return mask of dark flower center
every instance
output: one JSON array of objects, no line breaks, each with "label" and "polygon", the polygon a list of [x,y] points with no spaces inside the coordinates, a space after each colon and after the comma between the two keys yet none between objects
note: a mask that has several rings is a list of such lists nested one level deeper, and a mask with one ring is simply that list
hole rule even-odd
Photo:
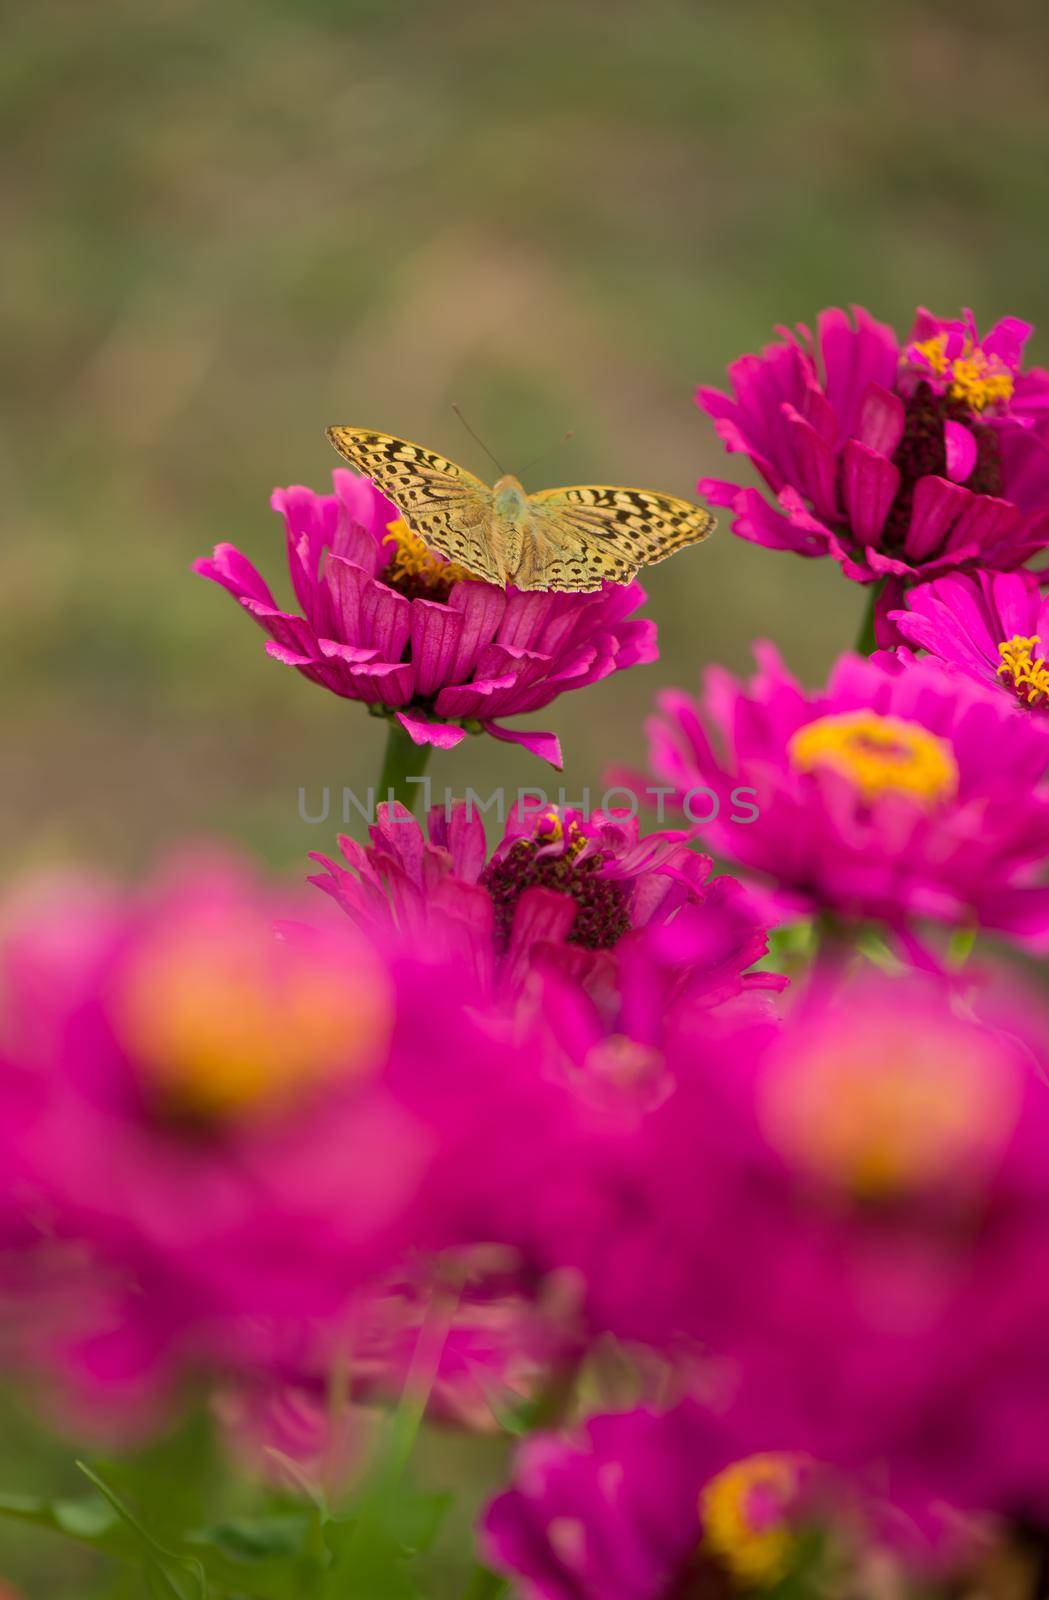
[{"label": "dark flower center", "polygon": [[666,1591],[665,1600],[733,1600],[739,1593],[727,1572],[716,1562],[697,1553],[671,1582],[671,1587]]},{"label": "dark flower center", "polygon": [[501,860],[490,862],[480,879],[492,898],[495,911],[495,939],[500,954],[508,948],[516,903],[524,890],[537,886],[572,896],[578,910],[567,942],[591,949],[611,949],[631,927],[627,896],[621,884],[598,874],[606,858],[598,853],[578,861],[583,842],[568,843],[561,854],[538,855],[539,846],[548,842],[540,836],[537,840],[518,840]]},{"label": "dark flower center", "polygon": [[975,439],[977,447],[976,465],[963,487],[974,493],[1000,497],[1002,490],[1002,468],[998,438],[994,429],[975,420],[970,405],[948,394],[939,395],[923,380],[906,403],[903,435],[892,459],[901,476],[900,486],[881,537],[887,548],[902,547],[911,517],[915,485],[920,478],[928,475],[945,476],[947,463],[943,424],[947,421],[956,421],[966,426]]}]

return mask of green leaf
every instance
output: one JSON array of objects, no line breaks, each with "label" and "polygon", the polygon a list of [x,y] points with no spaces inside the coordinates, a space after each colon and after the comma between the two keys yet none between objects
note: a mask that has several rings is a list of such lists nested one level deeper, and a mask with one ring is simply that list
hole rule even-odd
[{"label": "green leaf", "polygon": [[176,1600],[207,1600],[209,1588],[206,1572],[200,1561],[163,1547],[110,1485],[95,1471],[79,1460],[75,1465],[106,1500],[140,1547],[149,1581],[159,1595],[172,1596]]},{"label": "green leaf", "polygon": [[286,1600],[290,1597],[320,1594],[331,1559],[323,1534],[323,1513],[312,1503],[298,1509],[275,1510],[256,1516],[235,1517],[185,1533],[182,1543],[198,1556],[212,1582],[223,1591],[228,1589],[244,1600]]},{"label": "green leaf", "polygon": [[271,1560],[275,1557],[302,1556],[310,1526],[309,1518],[305,1514],[293,1512],[231,1519],[207,1528],[192,1531],[186,1535],[186,1543],[213,1548],[229,1559],[247,1563]]},{"label": "green leaf", "polygon": [[103,1496],[95,1495],[78,1500],[70,1499],[51,1500],[26,1496],[0,1495],[0,1518],[29,1523],[56,1533],[76,1542],[116,1554],[126,1555],[132,1547],[132,1542],[113,1508]]}]

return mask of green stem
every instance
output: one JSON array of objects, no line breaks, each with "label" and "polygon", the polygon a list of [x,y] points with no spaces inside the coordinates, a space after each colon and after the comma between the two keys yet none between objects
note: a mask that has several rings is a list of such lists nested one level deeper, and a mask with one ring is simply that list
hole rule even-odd
[{"label": "green stem", "polygon": [[859,654],[870,656],[878,647],[875,634],[875,613],[878,600],[884,586],[884,580],[867,586],[868,597],[855,649]]},{"label": "green stem", "polygon": [[383,764],[376,798],[378,802],[399,801],[410,811],[414,811],[424,785],[408,781],[423,777],[432,748],[429,744],[417,746],[397,721],[391,717],[388,726],[388,732]]}]

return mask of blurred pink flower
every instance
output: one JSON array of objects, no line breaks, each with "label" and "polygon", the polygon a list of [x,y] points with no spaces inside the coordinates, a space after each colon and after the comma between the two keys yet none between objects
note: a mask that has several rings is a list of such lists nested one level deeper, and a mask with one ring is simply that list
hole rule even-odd
[{"label": "blurred pink flower", "polygon": [[325,871],[310,880],[331,895],[358,925],[378,934],[394,924],[436,960],[460,963],[481,995],[518,996],[537,961],[555,962],[558,970],[602,997],[614,989],[619,956],[635,933],[674,923],[685,911],[707,937],[695,937],[687,954],[681,944],[680,987],[718,1001],[747,987],[776,985],[775,977],[746,972],[767,953],[767,937],[739,884],[727,876],[712,878],[712,860],[689,847],[690,831],[658,831],[642,837],[636,816],[550,807],[513,810],[501,841],[489,856],[483,823],[477,811],[462,801],[449,810],[435,806],[425,829],[401,806],[381,806],[367,846],[343,836],[338,840],[346,866],[314,854]]},{"label": "blurred pink flower", "polygon": [[[871,975],[817,984],[779,1029],[749,1026],[710,1034],[675,1078],[675,1092],[644,1121],[635,1175],[650,1237],[651,1273],[639,1239],[618,1271],[612,1251],[590,1273],[592,1316],[604,1310],[608,1326],[636,1336],[642,1316],[649,1336],[681,1350],[689,1341],[712,1358],[737,1439],[749,1450],[769,1444],[804,1452],[843,1471],[860,1494],[876,1494],[905,1515],[891,1536],[949,1557],[953,1529],[943,1507],[1044,1520],[1049,1510],[1049,1369],[1044,1340],[1049,1280],[1046,1241],[1049,1236],[1049,1026],[1041,1000],[992,984],[960,1005],[941,979]],[[644,1301],[627,1286],[644,1283]]]},{"label": "blurred pink flower", "polygon": [[300,487],[275,490],[271,504],[285,519],[289,572],[301,614],[281,610],[256,568],[232,545],[220,544],[210,559],[196,561],[193,570],[227,588],[270,636],[267,652],[338,695],[365,703],[378,714],[392,715],[416,743],[452,748],[473,730],[521,745],[560,767],[560,747],[554,734],[507,727],[500,719],[542,710],[563,693],[589,685],[628,667],[656,660],[658,651],[655,622],[633,616],[646,597],[638,584],[607,584],[594,594],[524,593],[492,587],[430,552],[400,519],[397,509],[366,479],[336,468],[331,496]]},{"label": "blurred pink flower", "polygon": [[887,616],[908,583],[961,567],[1016,568],[1049,543],[1049,372],[1021,367],[1030,324],[1004,317],[981,340],[970,312],[954,322],[919,309],[910,338],[902,348],[893,330],[856,306],[852,319],[835,307],[819,314],[816,338],[802,325],[756,355],[743,356],[729,367],[733,396],[701,386],[696,401],[712,418],[728,452],[748,455],[773,496],[714,477],[699,480],[699,492],[734,511],[734,532],[750,541],[808,556],[832,555],[846,576],[863,584],[889,579],[878,605],[879,639],[892,642]]},{"label": "blurred pink flower", "polygon": [[774,1589],[787,1576],[797,1549],[798,1512],[807,1488],[810,1464],[784,1453],[764,1453],[736,1460],[730,1434],[721,1421],[689,1400],[667,1411],[644,1409],[592,1416],[572,1435],[536,1435],[518,1447],[511,1486],[484,1509],[479,1529],[482,1554],[492,1567],[510,1577],[524,1600],[677,1600],[687,1594],[730,1592]]},{"label": "blurred pink flower", "polygon": [[738,783],[755,790],[756,819],[738,824],[723,812],[708,824],[704,835],[715,851],[753,873],[769,890],[773,908],[782,917],[828,912],[843,920],[883,922],[914,949],[914,925],[922,919],[958,927],[974,923],[1040,949],[1049,946],[1049,890],[1044,879],[1049,847],[1049,724],[1016,717],[1007,703],[968,679],[948,672],[937,662],[841,656],[824,690],[808,693],[787,671],[773,646],[756,646],[759,671],[747,685],[720,669],[709,669],[701,703],[680,691],[663,692],[649,730],[651,768],[682,797],[699,785],[725,795]]},{"label": "blurred pink flower", "polygon": [[0,954],[0,1100],[0,1218],[11,1217],[2,1267],[35,1309],[25,1330],[32,1360],[59,1366],[100,1415],[147,1411],[185,1367],[267,1373],[304,1328],[340,1317],[399,1267],[405,1249],[429,1251],[519,1230],[517,1193],[495,1204],[518,1164],[532,1172],[547,1102],[560,1096],[537,1082],[532,1064],[489,1032],[468,974],[419,962],[392,937],[382,949],[334,913],[313,927],[301,920],[302,898],[257,882],[228,857],[186,858],[137,895],[102,889],[25,896],[7,912]]}]

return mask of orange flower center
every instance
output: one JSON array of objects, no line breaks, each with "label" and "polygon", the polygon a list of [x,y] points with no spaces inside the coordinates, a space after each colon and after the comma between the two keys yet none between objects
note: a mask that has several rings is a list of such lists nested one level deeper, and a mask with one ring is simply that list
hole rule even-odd
[{"label": "orange flower center", "polygon": [[754,1454],[728,1466],[707,1483],[700,1495],[700,1512],[704,1533],[703,1545],[716,1556],[745,1587],[772,1588],[786,1576],[797,1539],[789,1518],[797,1496],[805,1457],[782,1452]]},{"label": "orange flower center", "polygon": [[902,1197],[959,1178],[967,1180],[980,1176],[1010,1130],[1015,1117],[1015,1084],[1007,1065],[981,1036],[954,1027],[916,1037],[913,1021],[889,1018],[846,1039],[837,1028],[804,1050],[787,1050],[774,1062],[761,1091],[758,1110],[768,1141],[795,1166],[862,1200],[880,1201]]},{"label": "orange flower center", "polygon": [[389,563],[382,576],[385,582],[409,595],[444,599],[456,583],[467,581],[477,581],[476,576],[460,565],[431,550],[402,518],[389,524],[383,543],[392,547]]},{"label": "orange flower center", "polygon": [[261,1113],[288,1106],[322,1084],[365,1074],[378,1059],[390,1029],[390,1002],[384,975],[366,954],[344,968],[325,956],[285,943],[249,917],[224,915],[207,927],[176,926],[159,931],[134,952],[119,981],[114,1013],[122,1040],[163,1107],[179,1115],[212,1119]]}]

